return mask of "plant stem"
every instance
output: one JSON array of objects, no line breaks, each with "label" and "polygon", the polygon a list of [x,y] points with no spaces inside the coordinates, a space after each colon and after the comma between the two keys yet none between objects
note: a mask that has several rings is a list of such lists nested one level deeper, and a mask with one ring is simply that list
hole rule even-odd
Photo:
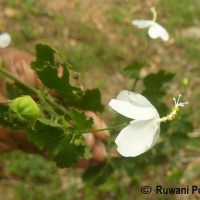
[{"label": "plant stem", "polygon": [[124,124],[122,125],[114,126],[102,129],[95,130],[91,130],[84,132],[81,133],[91,133],[100,132],[106,130],[110,130],[123,127],[127,126],[129,124]]},{"label": "plant stem", "polygon": [[6,70],[2,67],[0,67],[0,73],[1,73],[7,77],[13,80],[14,80],[22,85],[36,94],[39,95],[39,91],[35,88],[30,85],[29,85],[22,81],[17,77],[13,75]]},{"label": "plant stem", "polygon": [[139,79],[139,77],[135,78],[132,89],[134,92],[136,90],[136,86]]},{"label": "plant stem", "polygon": [[[41,94],[40,90],[39,90],[28,84],[22,81],[17,77],[12,74],[2,67],[0,67],[0,73],[1,73],[7,77],[17,82],[34,93],[40,97],[41,95]],[[69,111],[65,110],[67,109],[57,103],[50,97],[43,97],[41,98],[45,98],[46,101],[52,105],[56,107],[56,108],[64,113],[66,113]]]},{"label": "plant stem", "polygon": [[9,104],[10,102],[10,100],[4,100],[6,101],[2,101],[1,100],[0,105],[3,105],[4,106]]}]

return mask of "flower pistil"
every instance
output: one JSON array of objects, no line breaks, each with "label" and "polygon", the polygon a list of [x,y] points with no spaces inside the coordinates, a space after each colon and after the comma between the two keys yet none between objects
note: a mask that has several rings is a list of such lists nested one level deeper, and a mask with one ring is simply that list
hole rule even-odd
[{"label": "flower pistil", "polygon": [[171,113],[170,114],[159,119],[160,123],[161,122],[165,121],[164,122],[173,120],[176,116],[178,112],[180,109],[179,107],[185,107],[183,106],[189,103],[187,102],[180,102],[180,99],[182,95],[180,93],[178,97],[176,101],[176,98],[173,98],[173,100],[175,104],[175,105],[172,109]]}]

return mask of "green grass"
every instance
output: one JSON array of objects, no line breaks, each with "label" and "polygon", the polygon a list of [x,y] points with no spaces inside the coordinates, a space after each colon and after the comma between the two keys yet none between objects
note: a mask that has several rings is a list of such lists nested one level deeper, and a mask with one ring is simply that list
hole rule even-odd
[{"label": "green grass", "polygon": [[9,193],[12,193],[13,199],[25,199],[29,200],[42,199],[49,199],[47,200],[54,199],[66,199],[66,191],[62,187],[62,183],[61,176],[58,172],[54,162],[48,161],[42,157],[38,155],[33,155],[25,153],[18,151],[1,156],[1,164],[4,168],[4,172],[5,178],[0,180],[0,189],[2,194],[4,188],[5,190],[4,195],[9,197]]}]

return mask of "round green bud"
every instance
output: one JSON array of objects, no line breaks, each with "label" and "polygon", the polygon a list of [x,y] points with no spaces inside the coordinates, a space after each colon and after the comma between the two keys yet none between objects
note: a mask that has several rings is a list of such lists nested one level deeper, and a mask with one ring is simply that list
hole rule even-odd
[{"label": "round green bud", "polygon": [[24,123],[34,123],[40,115],[41,111],[39,107],[35,101],[29,96],[27,95],[28,96],[24,96],[16,98],[10,102],[9,109],[9,116],[11,120],[17,123],[19,122]]},{"label": "round green bud", "polygon": [[189,80],[186,76],[182,81],[182,83],[184,86],[188,86],[189,84]]},{"label": "round green bud", "polygon": [[84,143],[83,142],[81,139],[82,138],[77,138],[73,140],[73,144],[76,146],[78,146]]}]

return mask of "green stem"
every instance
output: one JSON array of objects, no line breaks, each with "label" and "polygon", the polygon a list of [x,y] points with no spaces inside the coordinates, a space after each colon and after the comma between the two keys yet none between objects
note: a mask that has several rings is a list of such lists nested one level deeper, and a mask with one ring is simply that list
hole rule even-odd
[{"label": "green stem", "polygon": [[143,60],[145,61],[143,62],[147,62],[149,57],[150,49],[150,39],[148,36],[147,41],[146,50],[145,51]]},{"label": "green stem", "polygon": [[[7,77],[17,82],[34,93],[39,96],[39,97],[44,98],[44,97],[41,97],[41,93],[40,90],[39,90],[28,84],[22,81],[17,77],[10,73],[5,69],[2,67],[0,67],[0,73],[1,73]],[[49,103],[54,106],[59,110],[64,113],[66,113],[69,111],[65,110],[67,109],[61,106],[57,103],[50,97],[47,98],[45,97],[45,100]]]},{"label": "green stem", "polygon": [[114,126],[102,129],[95,130],[91,130],[83,132],[81,133],[92,133],[99,132],[107,130],[110,130],[123,127],[127,126],[129,124],[124,124],[122,125]]},{"label": "green stem", "polygon": [[3,105],[4,106],[9,104],[10,102],[10,100],[4,100],[6,101],[2,101],[1,100],[0,105]]},{"label": "green stem", "polygon": [[136,78],[135,78],[132,89],[132,91],[135,91],[136,90],[136,86],[139,79],[139,77],[138,77]]},{"label": "green stem", "polygon": [[36,94],[39,95],[39,91],[35,88],[30,85],[29,85],[22,81],[17,77],[13,75],[6,70],[2,67],[0,67],[0,73],[1,73],[7,77],[13,80],[14,80],[22,85]]},{"label": "green stem", "polygon": [[59,110],[64,113],[68,113],[68,110],[62,106],[61,106],[57,103],[50,97],[49,98],[45,98],[47,102],[48,102],[54,106]]}]

